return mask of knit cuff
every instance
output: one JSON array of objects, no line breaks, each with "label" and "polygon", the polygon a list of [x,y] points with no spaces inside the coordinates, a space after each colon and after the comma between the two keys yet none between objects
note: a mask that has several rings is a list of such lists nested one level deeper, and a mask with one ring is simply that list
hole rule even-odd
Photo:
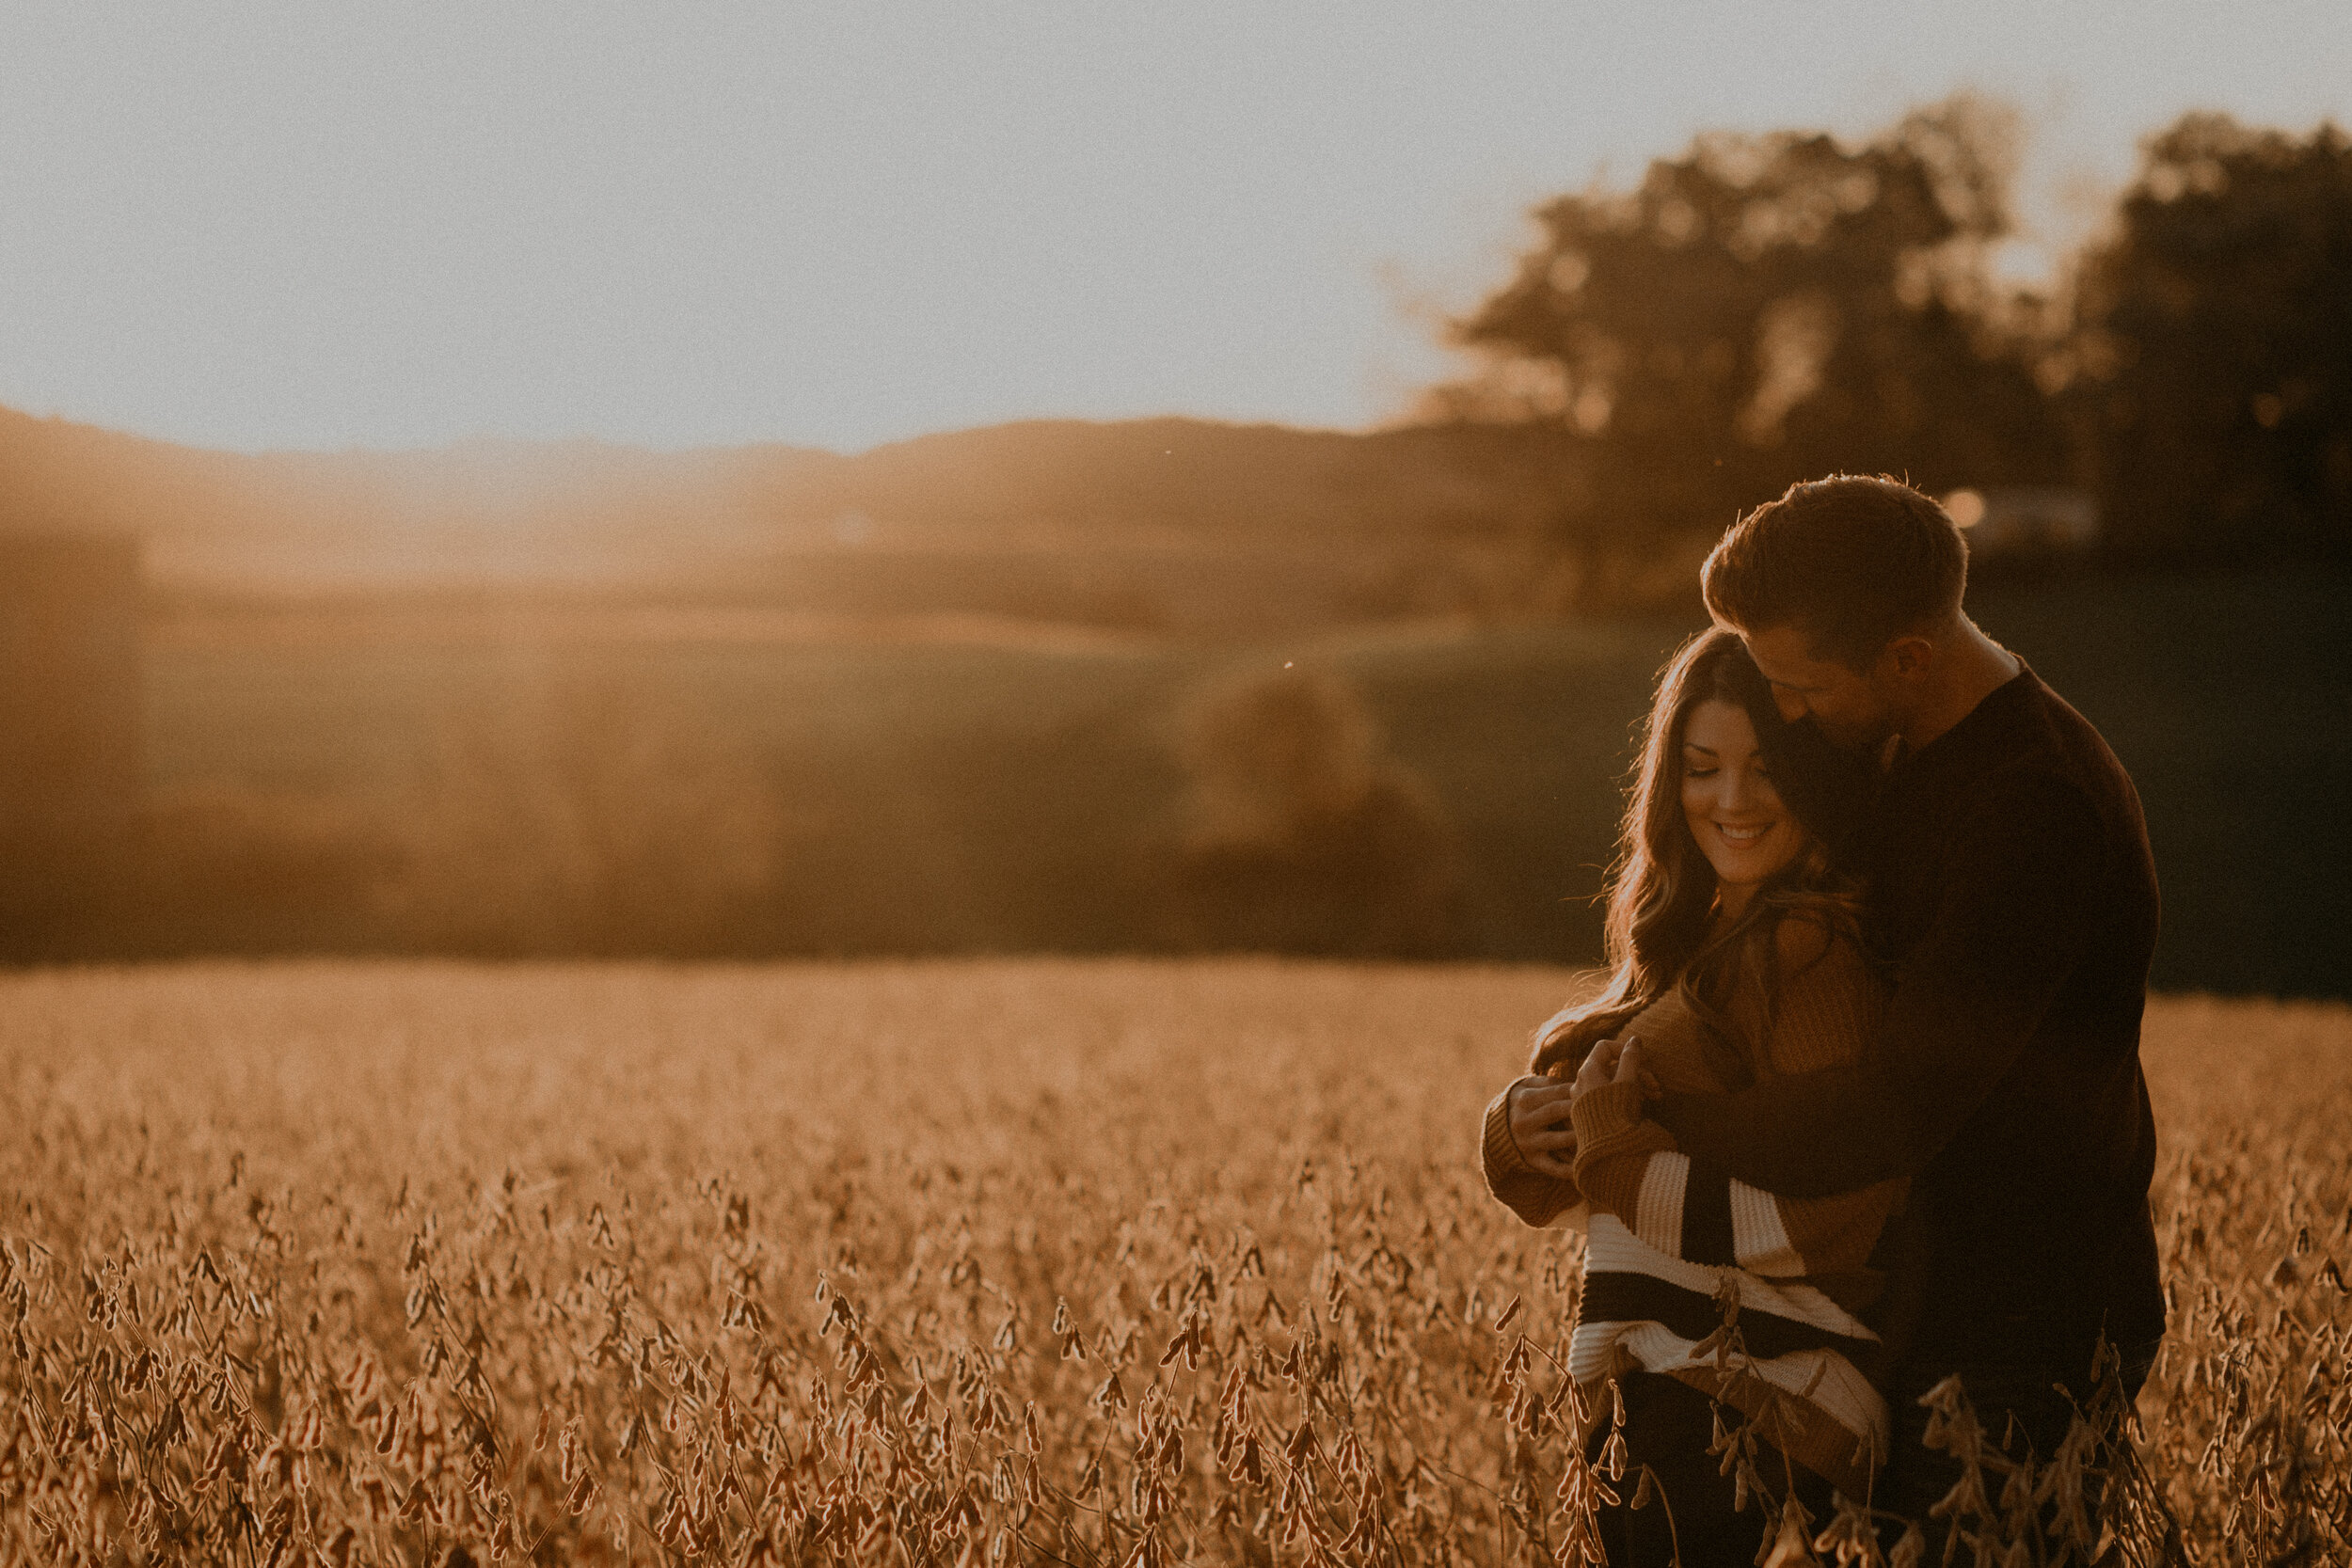
[{"label": "knit cuff", "polygon": [[1571,1107],[1571,1122],[1578,1135],[1580,1151],[1599,1147],[1632,1130],[1643,1121],[1644,1099],[1640,1085],[1630,1082],[1609,1082],[1574,1098]]}]

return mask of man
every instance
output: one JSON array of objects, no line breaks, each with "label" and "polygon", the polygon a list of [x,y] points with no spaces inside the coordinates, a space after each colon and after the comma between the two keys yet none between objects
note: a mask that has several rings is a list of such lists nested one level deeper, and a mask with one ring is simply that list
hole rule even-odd
[{"label": "man", "polygon": [[2135,787],[2093,726],[1962,613],[1966,555],[1962,534],[1931,499],[1890,480],[1841,476],[1801,484],[1743,518],[1710,553],[1702,577],[1711,616],[1740,634],[1787,718],[1808,721],[1829,741],[1883,756],[1883,783],[1848,851],[1868,879],[1872,944],[1889,964],[1894,991],[1879,1037],[1859,1065],[1763,1082],[1727,1096],[1663,1098],[1651,1110],[1687,1155],[1753,1187],[1798,1197],[1846,1192],[1896,1175],[1913,1178],[1911,1206],[1880,1252],[1891,1275],[1881,1318],[1898,1430],[1878,1505],[1922,1517],[1957,1475],[1921,1446],[1920,1393],[1957,1371],[1994,1441],[2014,1428],[2045,1459],[2064,1433],[2073,1408],[2052,1385],[2087,1398],[2094,1346],[2102,1337],[2122,1351],[2127,1392],[2143,1381],[2166,1318],[2148,1199],[2155,1136],[2137,1048],[2159,909],[2153,868]]}]

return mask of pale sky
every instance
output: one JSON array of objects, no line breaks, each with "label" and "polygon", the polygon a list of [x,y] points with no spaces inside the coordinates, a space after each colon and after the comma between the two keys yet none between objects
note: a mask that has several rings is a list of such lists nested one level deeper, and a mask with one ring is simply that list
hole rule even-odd
[{"label": "pale sky", "polygon": [[2352,3],[1895,3],[1160,0],[531,4],[503,0],[0,4],[0,404],[201,445],[239,449],[425,446],[475,436],[598,438],[667,447],[773,439],[849,451],[919,433],[1028,417],[1180,414],[1355,428],[1392,415],[1453,366],[1432,324],[1504,277],[1534,201],[1605,174],[1623,182],[1702,129],[1815,126],[1860,135],[1961,87],[2006,96],[2027,116],[2029,237],[2009,262],[2027,274],[2073,241],[2134,163],[2136,138],[2194,106],[2296,129],[2352,117]]}]

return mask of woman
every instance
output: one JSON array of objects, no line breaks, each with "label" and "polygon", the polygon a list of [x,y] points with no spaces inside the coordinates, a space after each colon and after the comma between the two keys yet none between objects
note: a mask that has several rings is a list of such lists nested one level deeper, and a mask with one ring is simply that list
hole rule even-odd
[{"label": "woman", "polygon": [[[1612,978],[1597,999],[1565,1009],[1538,1030],[1531,1071],[1490,1105],[1483,1138],[1489,1189],[1532,1225],[1578,1225],[1589,1238],[1568,1370],[1605,1412],[1604,1382],[1618,1381],[1630,1455],[1662,1484],[1685,1562],[1745,1561],[1758,1544],[1760,1513],[1734,1513],[1736,1479],[1720,1474],[1719,1418],[1763,1439],[1756,1467],[1776,1495],[1791,1483],[1814,1518],[1824,1516],[1832,1486],[1864,1499],[1887,1436],[1886,1406],[1867,1379],[1876,1338],[1858,1317],[1882,1283],[1867,1262],[1881,1227],[1903,1199],[1899,1181],[1820,1200],[1778,1198],[1693,1164],[1642,1111],[1647,1092],[1722,1092],[1758,1078],[1851,1062],[1864,1048],[1884,998],[1859,943],[1857,889],[1839,874],[1832,847],[1867,784],[1864,768],[1780,720],[1767,684],[1734,634],[1717,628],[1692,640],[1667,667],[1652,708],[1606,920]],[[1669,1534],[1662,1510],[1608,1518],[1613,1562],[1667,1561]],[[1738,1344],[1719,1332],[1736,1291]]]}]

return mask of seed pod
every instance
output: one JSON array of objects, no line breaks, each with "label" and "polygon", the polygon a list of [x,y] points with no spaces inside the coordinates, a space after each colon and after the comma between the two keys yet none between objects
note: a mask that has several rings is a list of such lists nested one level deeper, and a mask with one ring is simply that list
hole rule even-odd
[{"label": "seed pod", "polygon": [[317,1408],[313,1406],[306,1409],[297,1421],[292,1434],[292,1446],[298,1450],[316,1449],[324,1440],[324,1421]]},{"label": "seed pod", "polygon": [[1244,1434],[1241,1444],[1238,1461],[1231,1473],[1234,1479],[1253,1486],[1263,1487],[1267,1478],[1263,1443],[1253,1430]]}]

